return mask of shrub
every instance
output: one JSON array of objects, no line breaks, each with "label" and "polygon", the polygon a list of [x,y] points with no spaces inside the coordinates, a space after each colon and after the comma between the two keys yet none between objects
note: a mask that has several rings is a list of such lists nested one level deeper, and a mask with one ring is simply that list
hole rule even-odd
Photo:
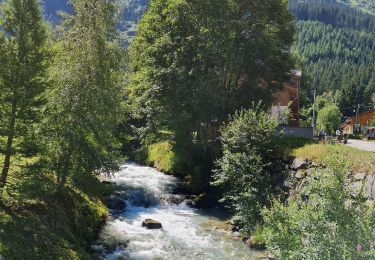
[{"label": "shrub", "polygon": [[271,118],[266,112],[262,111],[259,105],[253,109],[238,111],[229,124],[225,125],[221,130],[221,139],[223,147],[223,157],[217,161],[214,173],[212,185],[222,187],[224,194],[222,199],[234,214],[234,220],[242,227],[244,232],[249,232],[260,219],[260,210],[263,206],[268,205],[269,199],[269,195],[274,193],[274,188],[280,173],[280,161],[274,156],[278,154],[274,151],[277,135],[277,122]]},{"label": "shrub", "polygon": [[374,117],[373,117],[371,121],[370,119],[369,126],[375,127],[375,114]]},{"label": "shrub", "polygon": [[374,259],[375,255],[374,246],[374,235],[375,213],[374,208],[366,204],[363,198],[352,199],[345,181],[346,177],[342,167],[336,167],[328,171],[318,170],[309,177],[303,191],[289,200],[286,205],[277,200],[274,201],[272,209],[263,209],[264,222],[263,231],[263,237],[270,251],[277,257],[281,259]]},{"label": "shrub", "polygon": [[342,115],[339,108],[335,105],[331,104],[319,110],[317,120],[317,125],[319,129],[320,130],[324,130],[329,133],[334,133],[335,130],[337,130],[340,124],[341,119]]}]

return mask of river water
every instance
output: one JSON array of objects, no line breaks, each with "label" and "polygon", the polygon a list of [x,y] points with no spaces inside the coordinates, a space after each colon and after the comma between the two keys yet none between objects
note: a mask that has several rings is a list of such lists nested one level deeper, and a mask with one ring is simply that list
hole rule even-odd
[{"label": "river water", "polygon": [[[221,215],[221,212],[209,212],[195,209],[187,205],[182,195],[174,195],[173,192],[180,183],[177,179],[159,172],[152,168],[140,166],[132,163],[127,163],[122,166],[120,171],[104,179],[115,184],[118,191],[114,194],[126,202],[127,206],[124,211],[110,211],[110,217],[101,233],[99,243],[93,247],[97,252],[94,258],[99,259],[164,259],[168,260],[177,259],[181,260],[186,259],[205,259],[255,259],[259,253],[250,250],[243,242],[233,239],[233,234],[215,227],[219,222],[216,217]],[[150,230],[143,227],[141,222],[146,219],[161,221],[163,228],[158,230]],[[110,250],[104,250],[104,244],[118,245]]]}]

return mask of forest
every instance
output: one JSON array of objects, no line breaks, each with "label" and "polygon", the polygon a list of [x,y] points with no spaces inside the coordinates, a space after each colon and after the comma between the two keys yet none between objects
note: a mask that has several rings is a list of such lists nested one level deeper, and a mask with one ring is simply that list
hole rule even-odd
[{"label": "forest", "polygon": [[[374,93],[375,88],[374,84],[375,76],[372,64],[374,63],[374,32],[375,16],[371,13],[366,13],[349,5],[337,3],[337,1],[324,1],[323,5],[321,1],[289,1],[289,8],[295,16],[297,20],[296,26],[298,32],[296,40],[292,49],[305,63],[307,73],[310,75],[311,81],[306,90],[311,100],[311,93],[312,89],[316,89],[319,95],[330,92],[331,97],[342,109],[355,106],[358,104],[362,105],[361,112],[367,111],[372,105],[372,93]],[[353,116],[353,109],[343,110],[343,113],[347,116]]]}]

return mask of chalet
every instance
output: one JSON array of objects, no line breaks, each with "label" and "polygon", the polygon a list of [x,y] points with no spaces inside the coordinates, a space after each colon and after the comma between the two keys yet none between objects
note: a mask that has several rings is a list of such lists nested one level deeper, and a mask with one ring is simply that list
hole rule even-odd
[{"label": "chalet", "polygon": [[[286,125],[292,127],[300,127],[300,115],[299,111],[300,103],[300,93],[302,74],[300,70],[293,70],[291,76],[291,80],[287,83],[285,83],[283,87],[277,94],[272,106],[272,116],[280,121],[282,125]],[[289,113],[288,109],[290,111],[290,115]]]},{"label": "chalet", "polygon": [[344,134],[353,134],[357,131],[356,130],[363,133],[364,132],[369,128],[369,122],[373,119],[375,118],[375,109],[371,110],[353,117],[349,118],[340,126],[343,130]]},{"label": "chalet", "polygon": [[300,120],[304,118],[300,113],[300,93],[302,77],[302,72],[299,70],[293,70],[291,73],[291,77],[290,81],[284,84],[282,89],[276,94],[275,99],[272,106],[272,117],[273,117],[279,120],[280,124],[279,128],[284,134],[288,136],[313,138],[313,127],[300,127]]}]

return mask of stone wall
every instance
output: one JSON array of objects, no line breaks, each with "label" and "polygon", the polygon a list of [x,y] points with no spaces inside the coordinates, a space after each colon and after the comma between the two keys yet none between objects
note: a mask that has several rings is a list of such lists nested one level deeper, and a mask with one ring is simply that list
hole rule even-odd
[{"label": "stone wall", "polygon": [[[299,192],[303,186],[306,180],[311,173],[317,169],[324,171],[328,171],[330,170],[326,165],[322,164],[318,164],[312,161],[300,158],[296,158],[290,166],[290,175],[288,179],[284,182],[284,186],[289,189],[292,195]],[[362,192],[364,197],[369,200],[375,201],[375,175],[371,174],[363,173],[348,172],[347,175],[348,185],[350,185],[350,192],[353,197],[357,197],[362,190]]]}]

